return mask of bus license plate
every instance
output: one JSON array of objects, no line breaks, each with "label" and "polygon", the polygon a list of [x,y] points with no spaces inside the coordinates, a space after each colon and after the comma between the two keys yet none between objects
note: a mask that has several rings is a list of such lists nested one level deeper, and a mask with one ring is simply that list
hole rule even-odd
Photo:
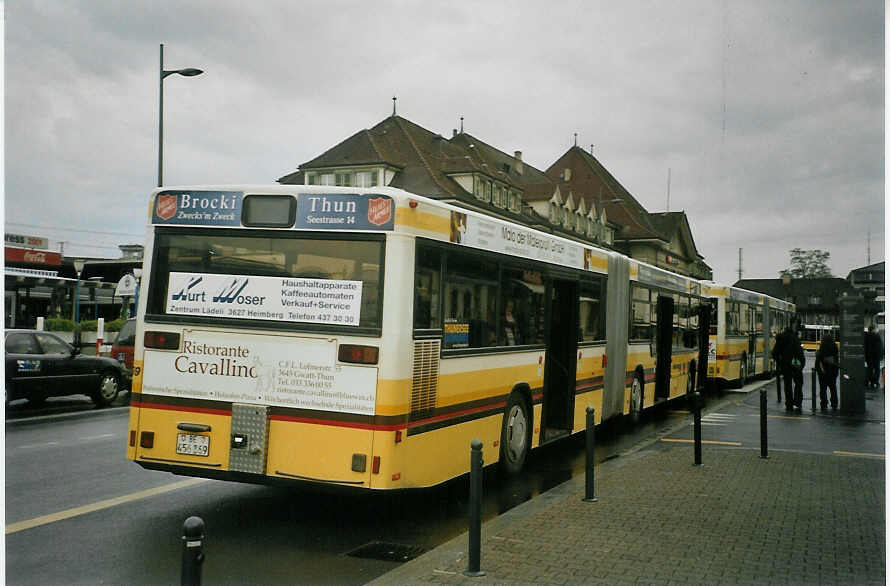
[{"label": "bus license plate", "polygon": [[209,443],[210,437],[208,436],[193,434],[179,433],[177,439],[176,454],[200,456],[209,456]]}]

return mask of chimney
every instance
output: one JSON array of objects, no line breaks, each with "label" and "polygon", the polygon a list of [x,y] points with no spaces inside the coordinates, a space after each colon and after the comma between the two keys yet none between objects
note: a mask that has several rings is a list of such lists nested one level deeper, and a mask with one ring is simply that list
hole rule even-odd
[{"label": "chimney", "polygon": [[513,152],[515,161],[514,166],[518,174],[523,175],[522,152],[517,150]]},{"label": "chimney", "polygon": [[457,134],[457,129],[453,129],[453,135],[451,136],[455,137]]}]

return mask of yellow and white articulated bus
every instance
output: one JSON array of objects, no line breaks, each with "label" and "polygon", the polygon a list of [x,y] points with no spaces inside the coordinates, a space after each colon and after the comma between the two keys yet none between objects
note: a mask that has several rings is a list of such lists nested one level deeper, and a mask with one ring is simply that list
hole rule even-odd
[{"label": "yellow and white articulated bus", "polygon": [[710,334],[708,353],[708,378],[734,382],[739,387],[743,386],[749,378],[770,375],[773,371],[770,354],[777,333],[781,332],[790,322],[796,313],[794,304],[763,294],[712,282],[705,282],[703,288],[711,304]]},{"label": "yellow and white articulated bus", "polygon": [[596,421],[629,414],[682,395],[691,387],[701,339],[697,309],[704,301],[699,283],[615,254],[393,188],[364,189],[278,185],[158,188],[150,199],[143,291],[139,304],[127,456],[143,467],[185,475],[258,483],[310,483],[372,489],[428,487],[468,472],[470,440],[482,439],[484,459],[516,474],[523,466],[529,449],[585,429],[586,407],[595,407]]}]

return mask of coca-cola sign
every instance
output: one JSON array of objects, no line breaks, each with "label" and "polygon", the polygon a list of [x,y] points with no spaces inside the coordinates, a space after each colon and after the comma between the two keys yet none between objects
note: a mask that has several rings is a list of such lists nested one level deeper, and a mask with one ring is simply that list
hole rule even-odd
[{"label": "coca-cola sign", "polygon": [[61,266],[62,254],[55,252],[8,247],[5,247],[5,259],[6,263],[17,263],[32,264],[54,266]]}]

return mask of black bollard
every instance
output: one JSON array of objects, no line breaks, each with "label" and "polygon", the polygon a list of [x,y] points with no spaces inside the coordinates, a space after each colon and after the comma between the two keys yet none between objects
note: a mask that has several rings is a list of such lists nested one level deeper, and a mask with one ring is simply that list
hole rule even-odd
[{"label": "black bollard", "polygon": [[598,502],[595,496],[594,481],[594,468],[595,438],[594,407],[588,406],[586,410],[586,428],[585,491],[585,495],[584,502]]},{"label": "black bollard", "polygon": [[695,392],[693,395],[694,407],[694,462],[695,466],[702,466],[701,440],[701,396],[699,392]]},{"label": "black bollard", "polygon": [[204,522],[200,517],[193,516],[186,519],[182,527],[182,536],[183,548],[182,553],[181,586],[200,586],[202,565],[205,557],[203,552]]},{"label": "black bollard", "polygon": [[475,438],[471,443],[471,465],[470,478],[468,552],[468,566],[464,574],[473,577],[484,576],[485,572],[480,570],[481,562],[481,520],[482,498],[482,476],[483,468],[482,449],[483,443]]},{"label": "black bollard", "polygon": [[762,388],[760,391],[760,422],[761,458],[764,459],[768,459],[767,427],[767,400],[766,389]]},{"label": "black bollard", "polygon": [[816,411],[816,396],[817,376],[817,372],[815,366],[811,371],[811,393],[812,407],[811,411],[814,412]]},{"label": "black bollard", "polygon": [[777,398],[777,402],[780,403],[782,402],[782,377],[781,372],[777,371],[776,378]]}]

